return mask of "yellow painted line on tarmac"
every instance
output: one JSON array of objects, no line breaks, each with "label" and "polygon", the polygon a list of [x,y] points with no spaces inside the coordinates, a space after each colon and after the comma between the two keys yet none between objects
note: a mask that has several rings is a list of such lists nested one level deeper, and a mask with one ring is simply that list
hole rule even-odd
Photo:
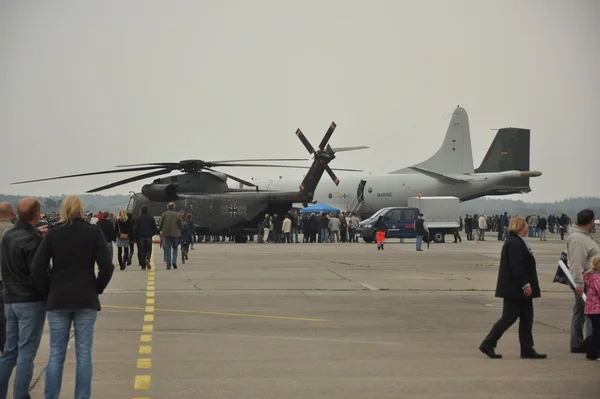
[{"label": "yellow painted line on tarmac", "polygon": [[151,369],[152,367],[152,359],[150,358],[139,358],[137,361],[137,368],[140,369]]},{"label": "yellow painted line on tarmac", "polygon": [[[155,294],[154,290],[155,282],[155,267],[154,246],[153,244],[150,262],[153,267],[147,274],[146,306],[142,308],[135,308],[145,311],[144,318],[144,323],[141,330],[139,351],[137,352],[142,356],[137,359],[137,367],[138,371],[148,373],[152,366],[152,359],[150,356],[152,353],[152,347],[151,343],[153,339],[154,323],[154,315],[152,314],[155,310],[154,306],[150,306],[155,304]],[[134,379],[134,390],[139,391],[149,391],[151,387],[151,380],[152,378],[150,374],[137,374]],[[150,396],[135,397],[132,399],[150,399]]]},{"label": "yellow painted line on tarmac", "polygon": [[152,335],[150,334],[142,334],[140,337],[140,342],[149,343],[147,342],[152,342]]},{"label": "yellow painted line on tarmac", "polygon": [[153,325],[151,324],[147,325],[143,325],[142,328],[142,332],[153,332]]},{"label": "yellow painted line on tarmac", "polygon": [[[213,315],[217,315],[237,317],[248,317],[272,319],[276,319],[300,321],[325,322],[328,320],[316,318],[302,318],[298,317],[276,316],[252,314],[231,313],[223,312],[199,311],[193,310],[175,309],[171,309],[155,308],[152,306],[146,306],[146,308],[152,308],[158,312],[166,312],[187,313],[194,314]],[[141,307],[126,306],[110,305],[103,305],[104,308],[120,309],[133,310],[144,310],[145,308]]]},{"label": "yellow painted line on tarmac", "polygon": [[147,390],[150,388],[151,382],[151,375],[137,375],[135,376],[134,385],[134,389],[137,390]]}]

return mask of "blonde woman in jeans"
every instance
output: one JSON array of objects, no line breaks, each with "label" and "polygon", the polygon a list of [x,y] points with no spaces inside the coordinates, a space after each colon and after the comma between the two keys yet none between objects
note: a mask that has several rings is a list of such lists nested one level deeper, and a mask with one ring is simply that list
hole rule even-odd
[{"label": "blonde woman in jeans", "polygon": [[[100,306],[99,296],[107,286],[112,276],[114,269],[102,230],[86,222],[83,217],[83,204],[77,196],[69,196],[61,203],[60,223],[48,230],[37,251],[32,264],[32,276],[46,298],[46,307],[48,323],[50,331],[50,357],[46,368],[45,399],[59,399],[61,389],[63,370],[71,325],[73,325],[75,333],[76,364],[75,399],[89,399],[91,395],[92,369],[92,349],[95,323]],[[96,262],[99,270],[96,277],[95,268]]]}]

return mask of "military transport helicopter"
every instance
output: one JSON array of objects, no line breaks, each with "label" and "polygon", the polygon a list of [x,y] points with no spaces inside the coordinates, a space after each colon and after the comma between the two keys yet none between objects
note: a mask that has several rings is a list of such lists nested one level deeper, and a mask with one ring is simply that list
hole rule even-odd
[{"label": "military transport helicopter", "polygon": [[[222,166],[235,167],[266,167],[305,168],[301,166],[285,165],[273,165],[238,163],[254,161],[286,161],[306,159],[256,159],[217,161],[187,160],[174,163],[152,163],[132,165],[119,165],[121,169],[95,172],[16,182],[11,184],[18,184],[95,175],[139,171],[154,171],[122,180],[87,191],[87,193],[94,193],[136,181],[166,174],[179,170],[184,174],[160,178],[142,187],[141,193],[135,193],[131,196],[127,209],[133,216],[134,221],[139,216],[141,205],[147,205],[150,215],[158,217],[165,211],[168,202],[175,202],[177,210],[192,213],[198,234],[234,234],[236,242],[245,241],[248,233],[256,231],[258,225],[264,218],[265,214],[274,214],[283,215],[289,211],[294,203],[302,203],[306,206],[313,201],[314,192],[325,170],[335,183],[339,185],[339,180],[328,165],[335,157],[335,152],[369,148],[364,146],[333,149],[328,143],[337,125],[333,121],[316,150],[313,147],[299,128],[295,133],[314,159],[297,192],[283,192],[262,190],[254,184],[226,173],[218,172],[211,168]],[[230,188],[227,184],[227,178],[254,189]],[[361,171],[353,169],[335,169],[342,171]]]}]

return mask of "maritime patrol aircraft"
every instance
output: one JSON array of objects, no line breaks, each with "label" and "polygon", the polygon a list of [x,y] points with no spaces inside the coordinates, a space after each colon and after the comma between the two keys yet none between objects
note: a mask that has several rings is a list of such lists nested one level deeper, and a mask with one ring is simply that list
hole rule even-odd
[{"label": "maritime patrol aircraft", "polygon": [[[541,176],[541,171],[530,171],[530,129],[508,128],[499,129],[481,165],[474,169],[468,116],[465,108],[457,107],[454,111],[441,147],[432,157],[418,164],[381,175],[347,176],[336,186],[335,182],[321,181],[315,192],[314,201],[324,203],[345,211],[358,213],[363,217],[368,217],[381,208],[396,206],[406,206],[408,198],[420,195],[425,196],[453,196],[465,201],[491,195],[505,195],[531,192],[529,178]],[[297,188],[298,181],[281,179],[255,182],[262,190],[287,191]],[[299,209],[307,204],[295,204]]]}]

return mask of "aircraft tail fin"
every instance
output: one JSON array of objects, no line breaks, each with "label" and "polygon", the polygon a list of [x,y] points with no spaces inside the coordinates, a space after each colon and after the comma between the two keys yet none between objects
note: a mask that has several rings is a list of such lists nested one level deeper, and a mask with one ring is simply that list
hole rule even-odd
[{"label": "aircraft tail fin", "polygon": [[[499,129],[479,168],[475,169],[475,173],[488,173],[508,171],[517,171],[526,172],[530,170],[530,129],[512,128]],[[511,181],[511,186],[521,188],[525,191],[530,190],[530,185],[529,180],[531,176],[517,178]]]},{"label": "aircraft tail fin", "polygon": [[[448,174],[469,174],[474,172],[469,123],[467,112],[464,108],[457,107],[454,111],[451,119],[442,145],[434,155],[425,161],[412,166],[432,171]],[[390,173],[415,173],[409,168],[405,168]]]},{"label": "aircraft tail fin", "polygon": [[489,173],[515,170],[520,171],[530,171],[530,130],[518,128],[501,128],[497,133],[480,166],[474,171],[477,173]]}]

